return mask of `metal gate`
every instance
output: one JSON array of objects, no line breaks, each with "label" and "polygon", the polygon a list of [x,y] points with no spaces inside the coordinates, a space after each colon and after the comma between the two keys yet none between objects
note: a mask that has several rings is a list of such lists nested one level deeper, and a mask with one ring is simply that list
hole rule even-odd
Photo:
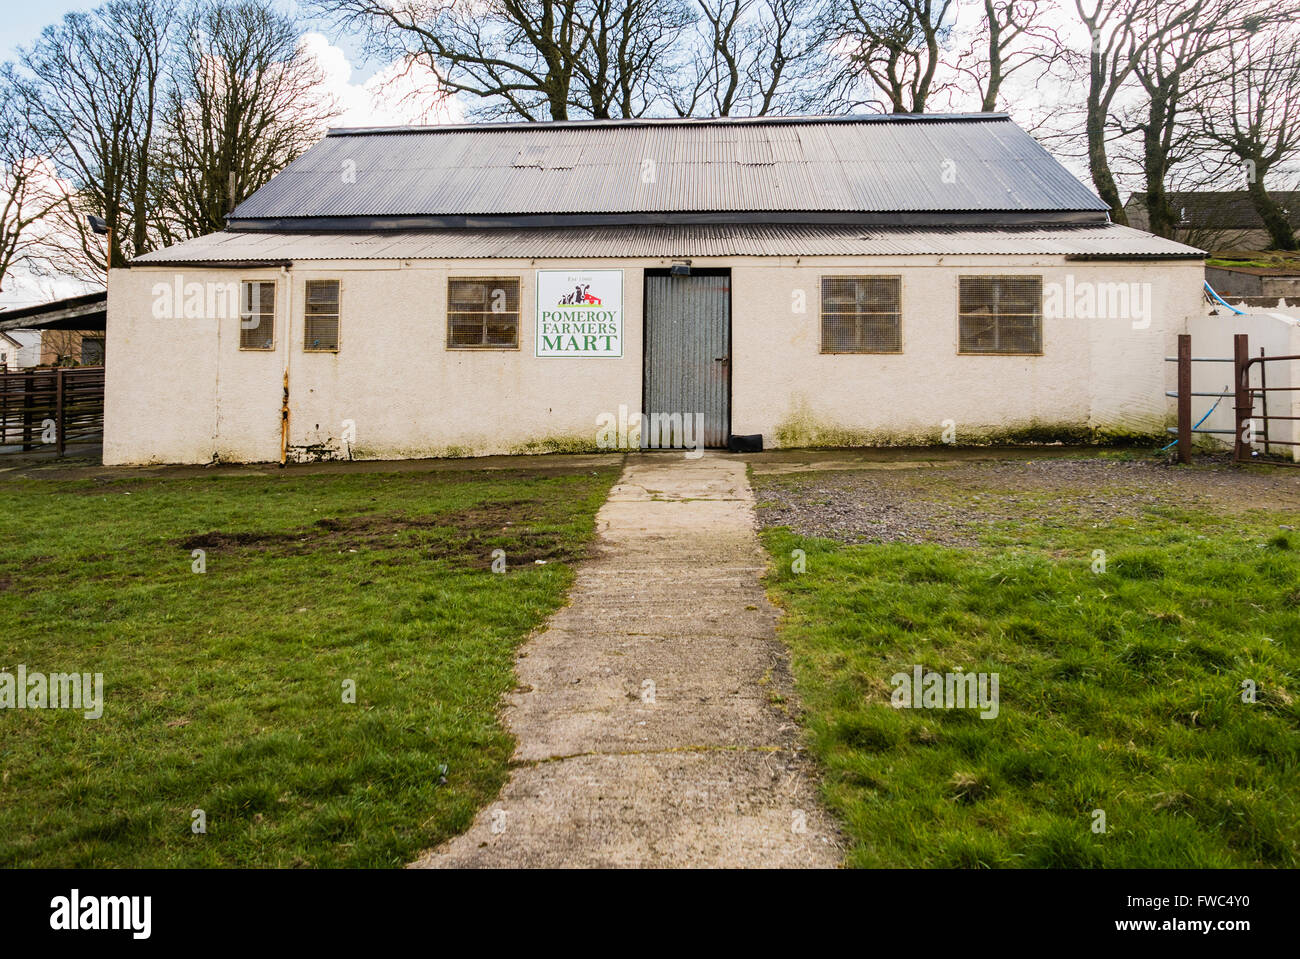
[{"label": "metal gate", "polygon": [[730,432],[730,270],[673,276],[666,271],[647,271],[645,281],[644,314],[645,329],[643,410],[649,426],[650,448],[682,445],[658,441],[669,433],[666,424],[682,424],[688,445],[698,445],[697,424],[703,424],[704,447],[726,448]]},{"label": "metal gate", "polygon": [[[1299,363],[1300,355],[1266,355],[1262,346],[1259,356],[1251,357],[1248,334],[1233,334],[1234,357],[1193,357],[1191,335],[1181,333],[1178,337],[1178,356],[1164,358],[1177,364],[1177,391],[1167,391],[1166,395],[1177,399],[1177,428],[1167,428],[1178,437],[1160,452],[1177,446],[1180,462],[1192,464],[1192,439],[1195,434],[1216,434],[1233,437],[1234,463],[1265,462],[1273,465],[1300,466],[1300,429],[1293,425],[1283,433],[1291,439],[1277,437],[1277,427],[1270,433],[1270,422],[1300,423],[1300,399],[1285,394],[1300,392],[1300,376],[1286,367],[1274,371],[1275,378],[1280,372],[1287,385],[1268,385],[1267,363]],[[1229,385],[1220,393],[1192,390],[1194,363],[1232,364],[1234,386]],[[1233,429],[1202,428],[1221,401],[1235,395]],[[1193,423],[1193,398],[1215,399],[1209,410]],[[1272,446],[1291,447],[1291,462],[1273,459]],[[1259,368],[1259,386],[1252,384],[1251,370]],[[1263,445],[1264,459],[1255,459],[1258,445]],[[1274,412],[1270,413],[1270,396],[1273,392],[1284,394],[1272,400]],[[1288,413],[1276,413],[1279,402]]]}]

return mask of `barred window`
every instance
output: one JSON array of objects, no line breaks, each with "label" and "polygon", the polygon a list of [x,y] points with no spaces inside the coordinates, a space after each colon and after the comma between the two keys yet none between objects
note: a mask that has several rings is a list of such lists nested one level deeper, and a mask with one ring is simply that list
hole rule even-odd
[{"label": "barred window", "polygon": [[821,277],[822,353],[901,353],[901,279],[897,276],[863,276],[859,277]]},{"label": "barred window", "polygon": [[242,281],[240,285],[240,334],[239,349],[244,350],[271,350],[274,345],[274,322],[276,285],[274,281]]},{"label": "barred window", "polygon": [[333,352],[339,350],[340,284],[338,280],[307,280],[305,285],[304,330],[304,351]]},{"label": "barred window", "polygon": [[964,276],[959,278],[959,353],[1038,354],[1042,352],[1042,276]]},{"label": "barred window", "polygon": [[449,348],[516,348],[518,344],[518,331],[520,304],[520,281],[518,277],[474,277],[470,278],[448,278],[448,337],[447,344]]}]

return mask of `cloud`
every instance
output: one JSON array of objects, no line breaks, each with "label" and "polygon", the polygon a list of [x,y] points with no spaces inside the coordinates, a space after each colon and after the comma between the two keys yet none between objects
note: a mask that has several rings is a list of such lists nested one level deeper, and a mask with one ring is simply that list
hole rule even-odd
[{"label": "cloud", "polygon": [[398,61],[388,64],[364,81],[353,83],[354,68],[344,50],[332,43],[320,32],[304,34],[301,42],[307,53],[315,59],[324,75],[323,92],[334,100],[341,112],[331,125],[341,127],[379,126],[424,123],[436,124],[462,122],[464,114],[460,103],[440,89],[437,79],[427,67],[412,61]]}]

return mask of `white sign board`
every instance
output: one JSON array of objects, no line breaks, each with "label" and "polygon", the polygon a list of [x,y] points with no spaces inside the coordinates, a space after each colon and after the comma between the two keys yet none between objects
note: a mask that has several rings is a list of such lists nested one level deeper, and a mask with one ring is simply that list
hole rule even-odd
[{"label": "white sign board", "polygon": [[535,355],[539,357],[621,357],[623,353],[623,270],[538,270],[536,274],[536,322]]}]

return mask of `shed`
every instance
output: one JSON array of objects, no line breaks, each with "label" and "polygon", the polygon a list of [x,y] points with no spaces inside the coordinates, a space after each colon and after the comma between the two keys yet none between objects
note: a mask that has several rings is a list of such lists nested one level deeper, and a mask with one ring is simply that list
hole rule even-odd
[{"label": "shed", "polygon": [[[1270,234],[1246,190],[1232,191],[1172,191],[1167,194],[1168,205],[1176,214],[1178,221],[1173,231],[1174,237],[1185,242],[1202,244],[1213,250],[1267,250],[1273,245]],[[1281,206],[1283,214],[1294,229],[1300,229],[1300,191],[1269,190],[1269,195]],[[1140,229],[1148,229],[1151,224],[1144,193],[1132,193],[1124,206],[1129,224]]]},{"label": "shed", "polygon": [[1166,422],[1165,363],[1172,339],[1200,309],[1203,253],[1108,221],[1107,206],[1004,114],[594,121],[335,130],[233,211],[226,230],[138,257],[110,278],[106,463],[245,461],[342,456],[384,458],[635,447],[724,448],[734,436],[761,436],[765,447],[986,441],[1159,434]]}]

